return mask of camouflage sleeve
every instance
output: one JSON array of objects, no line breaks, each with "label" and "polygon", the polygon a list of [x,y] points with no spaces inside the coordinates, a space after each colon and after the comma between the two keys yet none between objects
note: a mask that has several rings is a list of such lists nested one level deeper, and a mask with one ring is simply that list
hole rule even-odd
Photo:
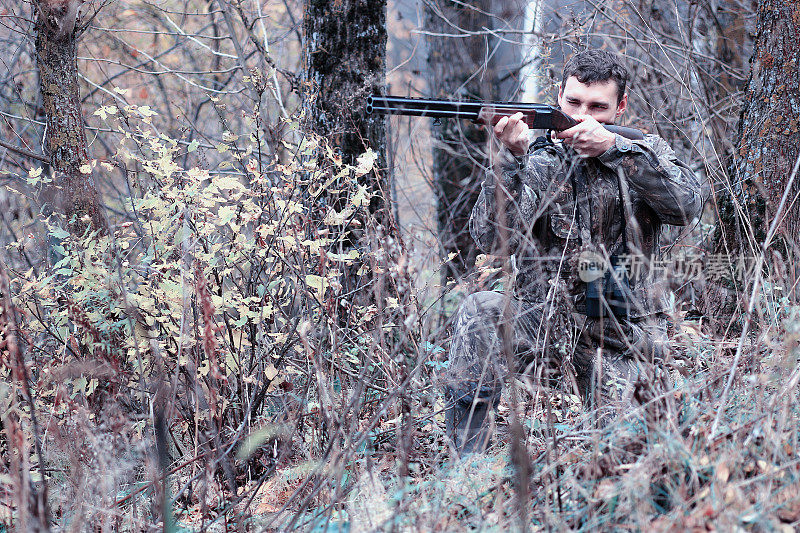
[{"label": "camouflage sleeve", "polygon": [[598,157],[604,165],[615,170],[621,167],[625,173],[630,189],[643,199],[659,216],[663,223],[675,225],[686,225],[702,213],[704,190],[701,181],[690,168],[678,160],[674,152],[664,140],[655,135],[647,135],[643,141],[633,141],[617,135],[615,145]]},{"label": "camouflage sleeve", "polygon": [[531,225],[540,216],[539,201],[542,191],[547,189],[553,169],[555,157],[546,150],[537,150],[515,160],[511,158],[502,166],[501,179],[497,180],[491,170],[486,171],[480,193],[472,212],[469,225],[470,233],[480,249],[487,253],[492,253],[496,244],[497,230],[496,188],[499,181],[507,195],[508,201],[506,205],[506,222],[509,233],[509,248],[512,253],[529,232]]},{"label": "camouflage sleeve", "polygon": [[494,216],[495,192],[495,178],[488,172],[487,172],[481,185],[481,190],[478,198],[472,210],[469,225],[470,232],[479,249],[487,253],[491,253],[495,236]]},{"label": "camouflage sleeve", "polygon": [[[523,158],[515,158],[504,149],[500,154],[504,161],[501,165],[500,180],[495,177],[495,173],[491,168],[485,171],[480,194],[472,211],[469,225],[470,233],[480,249],[488,254],[493,252],[497,230],[496,201],[497,185],[499,181],[509,200],[506,206],[506,215],[507,223],[511,223],[514,217],[512,213],[513,207],[513,200],[517,193],[520,171],[522,167]],[[509,235],[509,239],[513,239],[513,235]]]}]

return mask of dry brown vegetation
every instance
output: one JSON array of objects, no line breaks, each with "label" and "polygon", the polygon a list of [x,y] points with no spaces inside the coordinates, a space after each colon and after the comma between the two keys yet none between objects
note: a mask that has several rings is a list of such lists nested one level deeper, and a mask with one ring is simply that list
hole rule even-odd
[{"label": "dry brown vegetation", "polygon": [[[110,232],[71,235],[57,215],[42,209],[41,192],[51,178],[42,163],[24,153],[40,153],[44,127],[31,31],[32,4],[0,0],[0,103],[0,158],[2,246],[0,274],[0,529],[86,531],[262,531],[298,529],[320,531],[513,529],[550,530],[794,530],[800,522],[800,401],[798,397],[800,317],[792,271],[768,251],[764,269],[735,282],[676,282],[668,370],[674,386],[663,397],[641,398],[643,406],[601,430],[593,428],[577,397],[532,375],[516,377],[517,402],[505,396],[495,419],[497,438],[487,454],[454,459],[445,441],[440,376],[445,367],[451,315],[466,292],[503,282],[489,257],[465,278],[440,284],[441,258],[427,183],[430,157],[427,123],[392,120],[394,215],[379,225],[368,211],[369,194],[358,178],[374,171],[375,154],[368,150],[355,166],[344,165],[326,140],[303,135],[300,97],[302,6],[292,0],[86,2],[99,11],[80,40],[78,65],[93,173],[108,213]],[[634,68],[632,124],[661,133],[713,186],[704,220],[668,239],[670,254],[711,251],[718,194],[732,189],[728,172],[752,37],[754,7],[746,2],[619,1],[543,12],[541,88],[551,88],[559,50],[592,42],[623,52]],[[410,16],[414,5],[390,4],[390,80],[395,88],[424,85],[424,33]],[[511,23],[483,33],[518,46],[525,36]],[[522,422],[525,455],[507,430],[513,410]],[[333,209],[320,200],[332,187],[347,201]]]}]

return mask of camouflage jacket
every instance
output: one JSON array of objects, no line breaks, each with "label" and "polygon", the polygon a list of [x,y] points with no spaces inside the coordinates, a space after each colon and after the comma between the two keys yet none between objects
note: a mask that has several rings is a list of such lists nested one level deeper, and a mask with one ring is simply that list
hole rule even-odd
[{"label": "camouflage jacket", "polygon": [[[504,167],[500,181],[488,172],[470,219],[470,232],[480,248],[487,253],[498,253],[501,233],[507,236],[507,251],[513,255],[516,268],[515,290],[519,298],[543,301],[552,287],[561,287],[560,293],[574,304],[577,311],[584,310],[585,283],[578,276],[576,261],[581,250],[590,248],[609,255],[639,252],[639,266],[630,269],[634,299],[631,317],[635,319],[666,310],[664,280],[658,278],[648,262],[660,258],[659,240],[663,224],[686,225],[702,213],[704,189],[701,180],[679,160],[665,141],[656,135],[647,135],[642,141],[632,141],[617,135],[614,147],[597,157],[585,159],[569,158],[562,145],[537,141],[527,155]],[[498,232],[496,193],[498,181],[505,198],[506,232]],[[576,182],[574,165],[581,165],[585,179]],[[590,224],[582,223],[580,213],[589,213]],[[626,211],[632,217],[623,225]],[[620,187],[628,196],[620,195]]]}]

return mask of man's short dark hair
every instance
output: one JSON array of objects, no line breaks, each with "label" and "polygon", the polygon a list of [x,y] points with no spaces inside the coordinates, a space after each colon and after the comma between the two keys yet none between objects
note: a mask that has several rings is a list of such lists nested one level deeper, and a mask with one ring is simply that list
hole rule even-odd
[{"label": "man's short dark hair", "polygon": [[562,90],[568,78],[574,76],[582,83],[587,84],[612,80],[616,82],[618,90],[618,104],[625,93],[628,76],[628,71],[617,55],[608,51],[597,49],[591,49],[576,53],[567,61],[564,67],[562,81]]}]

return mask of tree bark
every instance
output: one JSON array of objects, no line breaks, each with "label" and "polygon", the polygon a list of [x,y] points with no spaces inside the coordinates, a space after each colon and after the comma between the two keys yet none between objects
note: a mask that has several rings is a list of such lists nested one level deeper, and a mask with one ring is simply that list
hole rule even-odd
[{"label": "tree bark", "polygon": [[[356,310],[374,306],[377,312],[370,327],[376,345],[381,352],[387,353],[383,324],[387,293],[395,295],[386,285],[386,264],[394,259],[381,237],[394,232],[390,210],[391,202],[387,184],[386,131],[386,117],[366,114],[367,99],[371,94],[382,92],[385,81],[386,49],[386,0],[306,0],[304,19],[305,82],[303,88],[304,130],[317,135],[339,152],[345,164],[356,164],[358,156],[370,147],[377,157],[372,171],[358,178],[370,195],[369,216],[360,216],[356,223],[345,223],[341,229],[345,247],[362,249],[358,259],[343,270],[340,294],[349,296],[335,298],[325,314],[351,333],[357,327]],[[332,413],[333,405],[323,403],[321,407],[323,419],[323,438],[334,439],[337,433],[335,420],[345,420],[346,413]],[[336,191],[324,193],[322,211],[332,208],[339,212],[345,208],[350,187],[333,185],[330,189],[342,189],[344,193]],[[339,370],[320,360],[320,367],[329,375],[337,375]],[[401,397],[399,410],[406,415],[408,403]],[[397,380],[403,382],[402,363],[395,367],[400,373]]]},{"label": "tree bark", "polygon": [[[430,96],[434,98],[495,100],[506,99],[519,89],[500,82],[502,68],[498,63],[497,38],[484,31],[494,27],[494,18],[490,15],[499,11],[493,0],[482,0],[466,3],[449,0],[432,0],[425,3],[425,28],[427,33]],[[433,151],[433,183],[437,200],[437,218],[438,232],[443,254],[457,254],[447,265],[442,275],[446,278],[460,277],[474,265],[477,248],[468,231],[470,213],[479,193],[484,169],[487,132],[466,121],[446,120],[434,125],[433,132],[435,143]],[[522,17],[523,11],[512,13],[501,13],[501,18]],[[517,61],[510,60],[513,69],[519,69],[519,55],[517,50]],[[459,35],[468,32],[477,32],[468,36]],[[512,2],[503,2],[507,7]]]},{"label": "tree bark", "polygon": [[69,16],[68,8],[79,1],[60,2],[52,1],[40,3],[37,15],[36,30],[36,54],[40,77],[43,107],[46,117],[45,152],[49,158],[55,181],[44,191],[44,201],[52,205],[54,210],[65,215],[71,233],[81,236],[88,228],[107,234],[108,227],[91,172],[79,90],[76,51],[76,34],[73,20],[71,25],[63,19]]},{"label": "tree bark", "polygon": [[[367,188],[372,195],[370,210],[382,221],[386,221],[389,198],[386,183],[386,135],[385,116],[366,114],[366,99],[370,94],[381,91],[385,81],[386,49],[386,0],[306,0],[304,28],[307,86],[303,89],[308,92],[305,109],[305,129],[319,135],[340,150],[344,162],[351,165],[369,147],[378,155],[374,171],[365,176]],[[335,205],[339,199],[331,198],[331,202]]]},{"label": "tree bark", "polygon": [[[800,3],[781,0],[759,0],[756,32],[749,79],[739,125],[739,132],[732,170],[732,198],[723,203],[721,210],[721,232],[718,248],[745,254],[757,253],[775,216],[782,217],[777,233],[784,236],[779,245],[781,254],[797,257],[797,236],[800,231],[800,210],[793,201],[800,192],[800,185],[795,178],[786,205],[781,213],[777,211],[800,152],[800,48]],[[734,202],[742,209],[738,215]]]}]

